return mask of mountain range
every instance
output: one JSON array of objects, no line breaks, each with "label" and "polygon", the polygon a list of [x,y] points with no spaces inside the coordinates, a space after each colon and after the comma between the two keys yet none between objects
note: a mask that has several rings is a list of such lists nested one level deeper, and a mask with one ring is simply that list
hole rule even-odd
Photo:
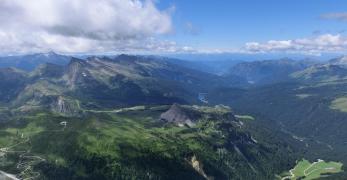
[{"label": "mountain range", "polygon": [[44,53],[40,53],[25,55],[4,56],[0,57],[0,68],[8,67],[12,67],[27,71],[31,71],[41,64],[47,63],[51,63],[59,65],[65,65],[69,63],[71,57],[70,56],[62,55],[56,53],[51,51],[51,52]]},{"label": "mountain range", "polygon": [[79,107],[84,109],[93,108],[102,108],[121,107],[135,105],[161,104],[197,102],[197,97],[200,92],[206,92],[215,87],[220,85],[231,86],[237,86],[243,82],[220,78],[219,76],[190,69],[167,62],[153,59],[149,59],[145,57],[121,55],[114,58],[102,57],[90,57],[85,60],[74,58],[65,66],[51,63],[45,63],[38,66],[35,70],[28,72],[13,68],[1,69],[1,83],[3,83],[0,93],[3,94],[3,103],[7,103],[12,107],[18,108],[20,111],[47,106],[57,109],[54,105],[61,104],[64,108],[57,108],[66,113],[77,111],[73,107]]}]

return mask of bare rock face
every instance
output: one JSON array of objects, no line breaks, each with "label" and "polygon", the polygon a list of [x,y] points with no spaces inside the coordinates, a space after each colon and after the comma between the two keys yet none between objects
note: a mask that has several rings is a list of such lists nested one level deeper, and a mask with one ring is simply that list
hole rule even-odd
[{"label": "bare rock face", "polygon": [[195,155],[191,158],[190,163],[195,170],[207,180],[213,180],[214,178],[212,177],[208,177],[204,171],[203,168],[203,164],[197,160],[197,158]]},{"label": "bare rock face", "polygon": [[83,60],[78,59],[74,58],[72,58],[71,61],[67,67],[64,78],[65,79],[67,84],[70,89],[75,89],[76,87],[76,85],[80,79],[82,75],[85,75],[81,72],[83,71],[83,67],[87,66],[87,63]]},{"label": "bare rock face", "polygon": [[68,111],[68,107],[63,98],[60,96],[57,101],[57,108],[56,108],[58,112],[62,113],[66,113]]},{"label": "bare rock face", "polygon": [[55,101],[55,102],[51,104],[51,110],[54,112],[62,114],[69,116],[70,115],[74,115],[78,114],[79,109],[78,108],[78,104],[77,106],[76,102],[72,101],[61,96],[59,96]]},{"label": "bare rock face", "polygon": [[194,126],[195,125],[192,120],[182,108],[177,104],[173,104],[170,109],[162,114],[161,113],[160,119],[166,122],[173,123],[179,126],[183,126],[186,125],[190,127]]}]

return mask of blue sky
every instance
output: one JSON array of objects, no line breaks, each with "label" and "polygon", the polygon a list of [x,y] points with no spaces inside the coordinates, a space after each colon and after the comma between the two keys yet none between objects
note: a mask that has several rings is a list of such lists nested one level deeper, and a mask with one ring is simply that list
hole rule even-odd
[{"label": "blue sky", "polygon": [[87,0],[72,0],[68,1],[54,0],[12,0],[0,3],[0,54],[21,54],[48,51],[54,51],[67,54],[117,54],[122,53],[145,54],[216,54],[220,53],[253,54],[278,54],[285,56],[296,54],[319,56],[326,54],[345,54],[347,50],[347,0],[341,0]]},{"label": "blue sky", "polygon": [[[160,0],[159,3],[160,8],[175,6],[175,10],[173,17],[176,33],[169,38],[181,44],[190,45],[200,48],[238,48],[242,46],[247,42],[264,42],[270,40],[282,40],[302,38],[315,36],[319,34],[344,34],[347,29],[347,21],[343,22],[329,19],[322,19],[320,15],[331,13],[342,13],[347,11],[347,1],[339,0],[256,0],[219,0],[215,1],[211,0]],[[185,33],[186,23],[192,24],[199,32],[193,35]]]}]

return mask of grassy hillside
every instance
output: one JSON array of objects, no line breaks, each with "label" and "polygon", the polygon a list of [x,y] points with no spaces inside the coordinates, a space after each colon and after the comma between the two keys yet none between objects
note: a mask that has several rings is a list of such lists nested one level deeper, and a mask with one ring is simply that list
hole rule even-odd
[{"label": "grassy hillside", "polygon": [[292,77],[298,80],[300,80],[304,82],[329,82],[341,80],[345,80],[347,77],[347,71],[346,67],[338,65],[328,64],[324,64],[322,65],[315,65],[301,71],[294,72],[291,76]]},{"label": "grassy hillside", "polygon": [[167,110],[167,106],[143,108],[136,108],[126,111],[116,113],[94,112],[82,117],[66,117],[44,112],[39,112],[23,116],[16,116],[10,121],[1,126],[0,146],[1,146],[0,168],[9,173],[15,174],[22,178],[36,177],[53,179],[57,177],[89,179],[111,179],[122,178],[151,179],[212,179],[228,179],[232,178],[243,179],[271,179],[275,175],[289,168],[294,161],[294,157],[284,156],[284,154],[292,153],[286,145],[279,143],[275,146],[271,145],[268,140],[262,140],[258,133],[251,135],[246,121],[242,124],[232,116],[225,116],[231,112],[217,108],[182,106],[187,111],[197,115],[196,124],[192,129],[186,126],[180,127],[159,120],[160,114]]},{"label": "grassy hillside", "polygon": [[331,104],[330,108],[336,110],[343,112],[347,112],[347,98],[345,97],[339,97],[337,98],[331,102]]}]

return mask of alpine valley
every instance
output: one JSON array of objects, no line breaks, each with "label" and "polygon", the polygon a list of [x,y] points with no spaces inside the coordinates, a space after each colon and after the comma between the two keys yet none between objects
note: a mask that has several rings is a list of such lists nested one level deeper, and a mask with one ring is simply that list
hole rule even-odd
[{"label": "alpine valley", "polygon": [[131,55],[74,57],[51,53],[0,57],[0,152],[0,179],[217,179],[331,179],[342,179],[347,176],[344,170],[347,159],[347,93],[347,57],[340,57],[327,61],[282,59],[258,61],[202,61],[191,61],[155,56],[139,56]]}]

